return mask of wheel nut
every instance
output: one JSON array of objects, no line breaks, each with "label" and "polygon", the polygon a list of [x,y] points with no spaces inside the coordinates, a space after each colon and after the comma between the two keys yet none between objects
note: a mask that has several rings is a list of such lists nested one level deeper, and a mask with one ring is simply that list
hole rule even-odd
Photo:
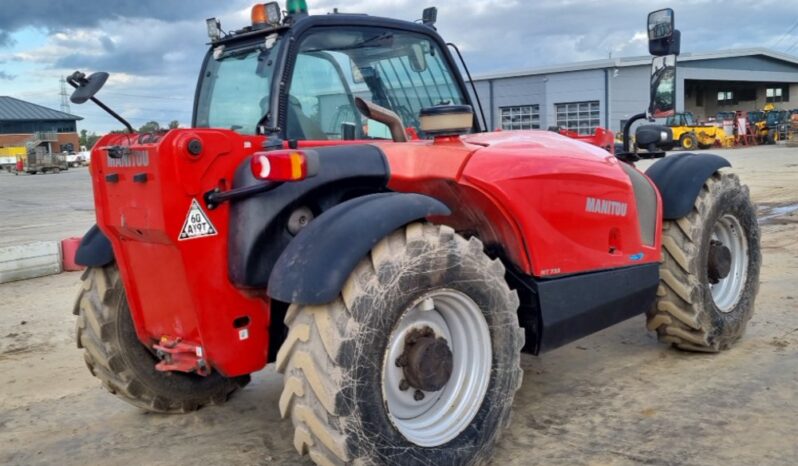
[{"label": "wheel nut", "polygon": [[404,379],[403,379],[400,381],[399,388],[401,391],[405,391],[409,389],[409,383]]},{"label": "wheel nut", "polygon": [[413,396],[415,401],[419,401],[423,400],[425,396],[423,392],[421,390],[417,390],[414,392],[414,396]]}]

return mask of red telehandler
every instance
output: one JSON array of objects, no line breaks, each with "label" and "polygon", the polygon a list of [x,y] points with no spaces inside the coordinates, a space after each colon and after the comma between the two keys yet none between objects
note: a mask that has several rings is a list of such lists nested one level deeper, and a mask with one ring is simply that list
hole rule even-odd
[{"label": "red telehandler", "polygon": [[[418,23],[360,15],[309,15],[303,1],[290,0],[286,15],[275,2],[254,6],[251,26],[223,35],[216,19],[207,20],[211,42],[198,82],[192,127],[153,134],[134,134],[129,124],[95,97],[109,75],[73,73],[73,102],[95,101],[131,130],[103,137],[94,147],[91,166],[97,223],[83,238],[76,260],[87,267],[75,309],[78,341],[90,370],[111,393],[144,410],[177,414],[224,401],[270,361],[285,378],[279,411],[293,422],[295,448],[319,464],[477,464],[488,460],[500,432],[508,425],[513,398],[522,381],[520,353],[540,354],[642,313],[662,341],[684,350],[717,352],[739,340],[754,310],[761,257],[755,211],[747,191],[720,156],[683,153],[661,159],[644,173],[636,169],[628,145],[632,120],[626,125],[624,149],[619,154],[549,131],[486,132],[454,56],[434,28],[436,10],[428,9]],[[651,107],[633,120],[674,113],[675,58],[680,42],[670,9],[651,13],[648,28],[654,66]],[[643,125],[636,140],[650,151],[672,142],[667,128]]]}]

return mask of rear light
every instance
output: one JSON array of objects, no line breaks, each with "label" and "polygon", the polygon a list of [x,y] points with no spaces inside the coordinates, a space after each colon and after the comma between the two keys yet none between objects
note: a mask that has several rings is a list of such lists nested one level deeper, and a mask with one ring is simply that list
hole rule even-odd
[{"label": "rear light", "polygon": [[258,179],[272,181],[297,181],[315,176],[318,172],[318,155],[315,151],[305,150],[277,150],[266,152],[256,152],[251,159],[251,168],[253,176]]}]

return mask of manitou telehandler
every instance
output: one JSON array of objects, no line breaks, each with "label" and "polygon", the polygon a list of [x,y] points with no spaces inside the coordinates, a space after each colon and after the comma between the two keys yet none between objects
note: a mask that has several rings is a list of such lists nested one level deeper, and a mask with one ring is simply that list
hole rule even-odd
[{"label": "manitou telehandler", "polygon": [[[224,401],[270,361],[285,378],[279,411],[294,422],[294,447],[319,464],[470,464],[486,462],[509,419],[514,395],[521,384],[520,352],[543,353],[644,312],[661,340],[684,350],[716,352],[739,340],[754,309],[760,266],[759,230],[748,191],[719,156],[683,153],[661,159],[644,174],[635,168],[628,138],[632,122],[674,112],[675,56],[680,49],[671,9],[649,15],[650,50],[655,56],[650,109],[627,122],[623,151],[618,154],[550,131],[485,131],[484,119],[475,118],[476,93],[470,94],[452,53],[434,28],[436,9],[427,9],[421,23],[350,14],[309,15],[303,1],[290,0],[285,15],[275,2],[254,6],[251,26],[225,35],[214,18],[207,22],[211,43],[199,77],[192,128],[136,135],[125,121],[94,97],[109,75],[73,73],[73,102],[95,101],[131,130],[105,136],[94,146],[91,169],[98,224],[84,236],[76,260],[87,267],[75,309],[78,341],[90,370],[111,393],[147,411],[177,413]],[[673,141],[667,127],[644,126],[636,138],[650,148]]]}]

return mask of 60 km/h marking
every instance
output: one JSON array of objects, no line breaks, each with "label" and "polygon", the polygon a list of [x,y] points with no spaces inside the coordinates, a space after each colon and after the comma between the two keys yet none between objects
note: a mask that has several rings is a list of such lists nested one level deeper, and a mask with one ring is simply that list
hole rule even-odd
[{"label": "60 km/h marking", "polygon": [[213,225],[208,217],[205,213],[196,199],[193,199],[186,219],[181,230],[178,240],[187,240],[210,236],[214,236],[218,234],[217,230]]}]

